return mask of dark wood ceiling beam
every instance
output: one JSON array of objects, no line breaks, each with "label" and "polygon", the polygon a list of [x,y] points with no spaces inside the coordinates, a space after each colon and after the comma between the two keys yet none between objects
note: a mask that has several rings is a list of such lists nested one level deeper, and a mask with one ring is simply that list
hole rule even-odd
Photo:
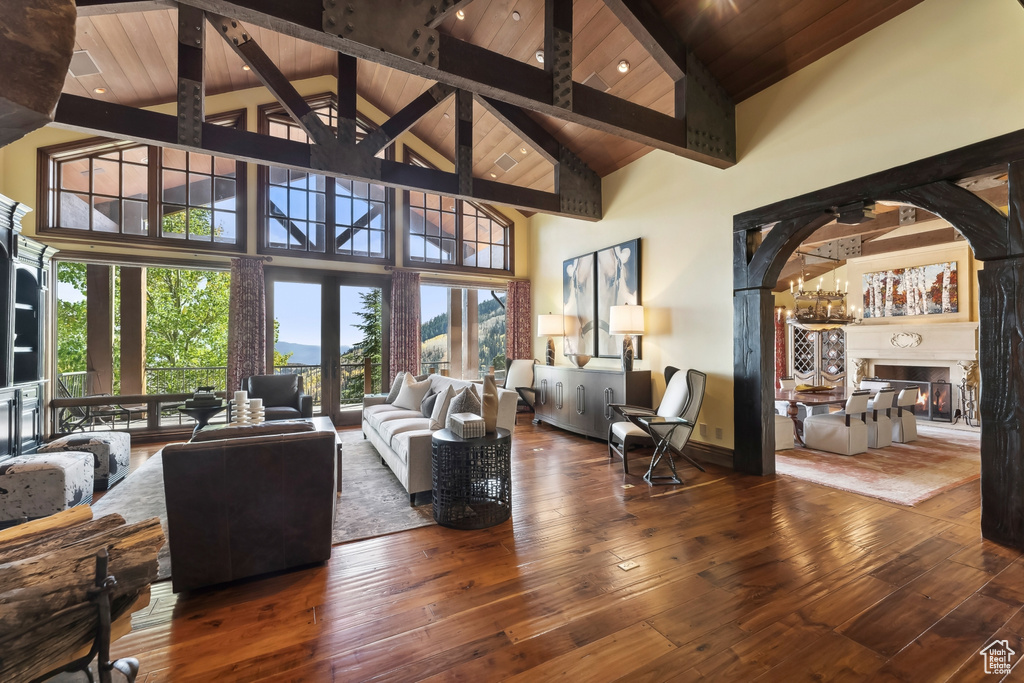
[{"label": "dark wood ceiling beam", "polygon": [[477,101],[489,112],[519,136],[546,160],[554,165],[558,163],[561,145],[555,137],[526,113],[522,108],[489,97],[478,97]]},{"label": "dark wood ceiling beam", "polygon": [[179,4],[173,0],[127,0],[111,2],[107,0],[76,0],[77,14],[80,17],[102,16],[103,15],[162,10],[173,8]]},{"label": "dark wood ceiling beam", "polygon": [[545,0],[544,49],[544,71],[551,79],[552,86],[551,99],[555,106],[569,111],[573,110],[573,77],[572,73],[573,61],[573,0]]},{"label": "dark wood ceiling beam", "polygon": [[472,192],[468,194],[460,192],[457,174],[370,157],[368,164],[362,155],[313,153],[322,147],[206,123],[202,123],[202,145],[184,144],[177,139],[177,116],[139,109],[65,93],[58,103],[53,124],[60,128],[164,147],[196,151],[257,164],[264,164],[378,183],[391,187],[436,193],[462,199],[593,220],[600,219],[600,183],[597,179],[596,190],[586,193],[564,192],[560,195],[478,178],[473,179]]},{"label": "dark wood ceiling beam", "polygon": [[455,120],[455,172],[458,177],[460,191],[463,195],[471,193],[473,180],[473,98],[471,93],[463,90],[456,90]]},{"label": "dark wood ceiling beam", "polygon": [[228,45],[244,62],[308,136],[318,144],[327,147],[336,145],[337,139],[331,130],[309,106],[305,100],[295,89],[287,78],[238,21],[209,11],[206,16],[218,34],[225,40]]},{"label": "dark wood ceiling beam", "polygon": [[396,138],[411,128],[420,119],[436,106],[445,100],[456,90],[445,84],[437,83],[412,101],[375,130],[365,137],[359,146],[364,147],[369,154],[375,155],[392,143]]},{"label": "dark wood ceiling beam", "polygon": [[357,122],[358,115],[357,106],[357,60],[353,57],[337,52],[337,79],[336,83],[337,105],[337,139],[343,148],[356,145]]},{"label": "dark wood ceiling beam", "polygon": [[[425,27],[412,29],[421,33],[413,40],[413,32],[403,36],[397,27],[380,19],[401,15],[399,0],[352,0],[357,5],[365,8],[366,27],[339,15],[331,26],[338,34],[326,32],[324,10],[319,0],[182,0],[187,4],[289,35],[372,62],[386,65],[433,81],[437,81],[630,140],[720,168],[728,168],[734,164],[734,149],[719,154],[715,148],[727,149],[728,145],[717,145],[708,136],[718,137],[704,123],[704,108],[695,104],[687,109],[687,114],[695,123],[695,130],[708,134],[688,136],[686,122],[578,83],[572,82],[572,111],[556,106],[552,99],[552,80],[550,75],[527,64]],[[390,49],[361,40],[361,31],[369,33],[374,42],[388,42]],[[342,13],[351,2],[339,2],[337,6]],[[722,126],[735,128],[732,117]],[[435,44],[426,43],[434,35]],[[345,34],[350,24],[354,30]]]},{"label": "dark wood ceiling beam", "polygon": [[679,81],[685,77],[687,69],[687,46],[648,0],[603,0],[608,7],[673,81]]},{"label": "dark wood ceiling beam", "polygon": [[204,67],[205,31],[206,19],[202,10],[182,4],[177,10],[178,18],[177,103],[178,125],[178,136],[180,141],[201,144],[202,124],[205,120],[205,90]]}]

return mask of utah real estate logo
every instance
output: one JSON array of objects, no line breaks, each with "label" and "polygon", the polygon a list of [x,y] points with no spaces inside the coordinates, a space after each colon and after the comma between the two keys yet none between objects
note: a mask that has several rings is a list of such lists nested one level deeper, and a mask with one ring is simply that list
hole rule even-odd
[{"label": "utah real estate logo", "polygon": [[1016,653],[1009,646],[1008,640],[995,640],[982,649],[979,654],[984,658],[984,670],[985,674],[995,674],[1004,675],[1010,673],[1012,666],[1012,659]]}]

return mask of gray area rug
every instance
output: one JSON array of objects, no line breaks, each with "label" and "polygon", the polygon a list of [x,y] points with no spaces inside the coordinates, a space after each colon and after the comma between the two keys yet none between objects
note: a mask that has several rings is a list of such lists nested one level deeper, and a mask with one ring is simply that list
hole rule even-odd
[{"label": "gray area rug", "polygon": [[[408,494],[389,468],[381,463],[379,455],[370,443],[363,439],[360,430],[341,432],[343,444],[342,469],[343,488],[338,501],[332,541],[335,545],[435,524],[430,503],[410,508]],[[151,457],[139,468],[103,496],[93,507],[95,517],[116,513],[122,515],[130,524],[159,516],[167,536],[166,509],[163,487],[162,451]],[[169,544],[165,543],[159,554],[158,580],[167,580],[171,576]]]}]

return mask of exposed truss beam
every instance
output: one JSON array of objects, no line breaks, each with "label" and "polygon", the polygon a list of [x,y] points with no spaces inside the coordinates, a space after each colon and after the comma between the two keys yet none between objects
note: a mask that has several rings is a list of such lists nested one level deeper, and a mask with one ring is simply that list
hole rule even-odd
[{"label": "exposed truss beam", "polygon": [[76,0],[77,14],[80,17],[148,11],[174,8],[178,3],[173,0],[124,0],[120,2],[109,2],[109,0]]},{"label": "exposed truss beam", "polygon": [[604,0],[605,4],[609,7],[619,20],[669,76],[674,82],[683,79],[687,72],[687,48],[685,43],[667,24],[664,19],[648,0]]},{"label": "exposed truss beam", "polygon": [[573,110],[573,78],[572,74],[573,60],[573,0],[545,0],[544,70],[552,79],[552,100],[555,106],[569,111]]},{"label": "exposed truss beam", "polygon": [[469,200],[594,220],[601,218],[600,182],[593,186],[583,186],[578,190],[562,187],[558,193],[545,192],[473,177],[471,193],[461,193],[457,174],[350,153],[331,153],[320,146],[286,140],[207,123],[202,124],[201,145],[182,143],[177,135],[177,117],[65,93],[58,104],[54,120],[57,127],[160,146],[202,152],[253,163],[271,165],[378,183],[391,187],[431,192]]},{"label": "exposed truss beam", "polygon": [[[720,90],[704,71],[687,89],[685,117],[672,117],[572,81],[571,86],[571,111],[554,102],[552,75],[532,66],[429,28],[404,0],[346,0],[324,9],[323,0],[182,0],[186,4],[305,40],[349,55],[463,89],[653,147],[720,168],[731,167],[735,162],[735,147],[729,142],[734,136],[735,121],[729,112],[721,121],[716,109],[703,103],[719,99]],[[130,0],[109,0],[105,3],[91,2],[92,11],[107,11],[136,5]],[[731,137],[720,135],[719,129],[732,131]]]},{"label": "exposed truss beam", "polygon": [[358,114],[357,107],[357,59],[348,55],[337,53],[337,81],[336,85],[337,105],[337,137],[342,147],[356,145],[357,123]]},{"label": "exposed truss beam", "polygon": [[473,179],[472,174],[473,168],[473,97],[471,93],[459,89],[456,93],[455,120],[455,171],[459,181],[460,192],[464,194],[471,193]]},{"label": "exposed truss beam", "polygon": [[205,30],[206,22],[203,11],[183,4],[178,9],[177,111],[178,115],[178,137],[180,141],[201,144],[202,124],[205,120],[205,91],[204,68]]},{"label": "exposed truss beam", "polygon": [[433,86],[416,98],[379,127],[364,138],[360,145],[364,147],[369,154],[374,155],[384,149],[399,136],[414,126],[417,121],[425,115],[438,104],[447,99],[456,90],[449,86],[438,83]]},{"label": "exposed truss beam", "polygon": [[433,28],[437,28],[443,21],[468,5],[473,1],[471,0],[440,0],[439,7],[433,5],[438,11],[426,22],[426,26]]},{"label": "exposed truss beam", "polygon": [[487,97],[476,98],[482,106],[527,142],[549,162],[557,165],[559,157],[561,145],[554,136],[528,115],[521,108]]}]

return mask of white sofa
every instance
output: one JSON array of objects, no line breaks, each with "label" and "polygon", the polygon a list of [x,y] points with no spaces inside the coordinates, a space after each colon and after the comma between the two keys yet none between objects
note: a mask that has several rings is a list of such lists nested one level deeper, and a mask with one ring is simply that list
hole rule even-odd
[{"label": "white sofa", "polygon": [[[405,488],[410,495],[410,505],[414,502],[415,494],[432,490],[431,458],[432,454],[430,420],[422,415],[420,411],[404,409],[385,403],[386,396],[364,396],[362,415],[362,429],[364,437],[368,439]],[[514,431],[518,394],[514,391],[498,387],[499,401],[497,427]],[[432,392],[437,392],[449,384],[457,391],[466,386],[474,386],[478,396],[482,395],[482,385],[434,374],[429,376]]]}]

